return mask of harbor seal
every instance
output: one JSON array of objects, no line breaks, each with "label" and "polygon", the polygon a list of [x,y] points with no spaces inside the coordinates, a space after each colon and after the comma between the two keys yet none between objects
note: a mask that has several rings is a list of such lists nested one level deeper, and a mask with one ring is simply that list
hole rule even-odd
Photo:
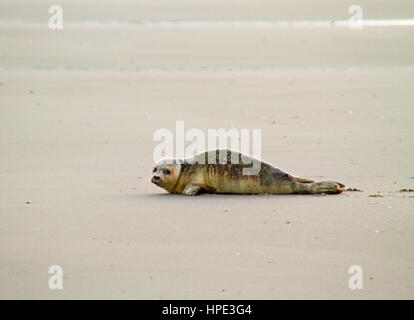
[{"label": "harbor seal", "polygon": [[[187,159],[164,159],[157,162],[153,168],[151,182],[171,193],[188,195],[192,196],[203,193],[246,194],[334,194],[343,192],[345,185],[332,181],[315,182],[311,180],[296,177],[282,171],[267,163],[232,150],[213,150],[204,152]],[[250,167],[255,160],[260,166],[257,173],[245,175],[243,169]]]}]

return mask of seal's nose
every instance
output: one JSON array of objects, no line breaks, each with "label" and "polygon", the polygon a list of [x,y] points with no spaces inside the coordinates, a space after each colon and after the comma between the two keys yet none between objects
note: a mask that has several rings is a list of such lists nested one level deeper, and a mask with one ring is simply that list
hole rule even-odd
[{"label": "seal's nose", "polygon": [[162,179],[158,176],[153,176],[151,180],[151,182],[155,183],[156,182],[160,181]]}]

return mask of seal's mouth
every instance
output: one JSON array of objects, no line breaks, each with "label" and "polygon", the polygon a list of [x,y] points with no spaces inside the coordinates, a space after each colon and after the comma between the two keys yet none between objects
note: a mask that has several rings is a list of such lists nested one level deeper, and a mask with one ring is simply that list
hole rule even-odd
[{"label": "seal's mouth", "polygon": [[151,178],[151,182],[157,185],[159,185],[162,181],[160,177],[158,176],[154,176]]}]

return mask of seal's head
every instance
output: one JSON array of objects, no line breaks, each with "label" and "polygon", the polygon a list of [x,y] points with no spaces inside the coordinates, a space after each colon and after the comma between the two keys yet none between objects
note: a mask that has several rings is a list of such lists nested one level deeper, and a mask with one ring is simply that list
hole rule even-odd
[{"label": "seal's head", "polygon": [[174,188],[177,183],[179,177],[181,172],[181,162],[174,159],[162,159],[155,164],[152,170],[152,175],[151,182],[164,189],[169,192],[173,191]]}]

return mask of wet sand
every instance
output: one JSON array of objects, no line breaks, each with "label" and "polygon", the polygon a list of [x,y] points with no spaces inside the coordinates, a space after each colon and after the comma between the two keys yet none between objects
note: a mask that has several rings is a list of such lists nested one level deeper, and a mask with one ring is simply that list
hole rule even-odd
[{"label": "wet sand", "polygon": [[[198,7],[183,0],[176,4],[124,1],[124,7],[112,7],[109,2],[95,8],[94,2],[62,3],[67,24],[62,31],[50,31],[47,26],[49,3],[23,4],[5,0],[0,6],[0,288],[0,298],[35,299],[101,298],[124,299],[414,299],[414,192],[399,192],[400,188],[414,189],[413,149],[414,127],[414,27],[368,27],[358,31],[343,27],[324,28],[266,27],[152,27],[104,23],[95,25],[81,21],[180,20],[320,20],[347,19],[347,1],[333,6],[320,1],[320,9],[280,5],[276,11],[266,0],[263,7],[239,6],[235,11],[217,1]],[[185,128],[262,129],[262,159],[297,176],[319,180],[333,179],[363,191],[332,196],[259,196],[207,195],[191,197],[169,195],[150,183],[155,130],[166,127],[174,132],[176,120],[185,120]],[[367,1],[364,9],[373,19],[406,18],[412,4],[405,2],[391,10],[385,2],[378,1],[373,12],[373,1]],[[48,267],[61,264],[64,274],[64,290],[48,289]],[[348,289],[348,267],[359,264],[363,270],[363,290]]]}]

